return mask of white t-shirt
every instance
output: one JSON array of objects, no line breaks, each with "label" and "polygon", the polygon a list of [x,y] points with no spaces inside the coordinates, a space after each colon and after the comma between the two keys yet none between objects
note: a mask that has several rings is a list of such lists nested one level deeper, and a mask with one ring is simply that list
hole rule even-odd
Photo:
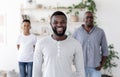
[{"label": "white t-shirt", "polygon": [[[34,55],[33,66],[33,77],[85,77],[84,64],[83,57],[82,48],[79,42],[73,38],[69,36],[64,40],[62,41],[57,41],[55,40],[50,36],[43,38],[36,43],[35,51]],[[75,65],[76,71],[73,71],[72,67],[73,63]]]},{"label": "white t-shirt", "polygon": [[27,36],[22,34],[20,35],[19,36],[17,41],[17,45],[21,45],[20,46],[18,53],[18,61],[21,62],[32,62],[33,60],[34,47],[33,47],[36,43],[37,39],[35,35],[31,34]]}]

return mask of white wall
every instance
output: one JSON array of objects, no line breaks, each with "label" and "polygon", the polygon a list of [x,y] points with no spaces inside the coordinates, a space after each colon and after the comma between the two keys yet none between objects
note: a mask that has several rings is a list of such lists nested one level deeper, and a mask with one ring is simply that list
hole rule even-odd
[{"label": "white wall", "polygon": [[16,0],[11,0],[13,1],[9,0],[4,0],[2,1],[0,0],[0,12],[4,12],[5,14],[5,18],[6,24],[5,22],[6,26],[5,24],[6,28],[6,33],[5,31],[6,35],[5,34],[6,38],[6,44],[2,46],[0,46],[0,70],[9,70],[16,69],[18,68],[17,63],[17,59],[16,46],[15,41],[19,33],[19,28],[20,22],[18,21],[20,21],[19,17],[20,19],[20,14],[19,5]]},{"label": "white wall", "polygon": [[[0,47],[0,70],[4,69],[5,70],[9,70],[14,69],[18,70],[17,59],[17,52],[16,48],[15,41],[19,33],[20,19],[20,12],[19,7],[20,7],[18,3],[17,4],[17,0],[5,0],[1,2],[0,3],[0,11],[3,10],[6,12],[7,16],[7,42],[6,46],[4,46]],[[120,9],[119,11],[120,4],[119,6],[120,1],[118,0],[95,0],[95,1],[97,5],[97,10],[98,10],[96,14],[97,16],[97,23],[99,27],[103,28],[107,36],[107,39],[109,44],[113,43],[115,47],[115,50],[119,52],[119,57],[120,55],[120,39],[119,32],[120,34],[119,27]],[[120,60],[115,60],[118,64],[119,65],[118,67],[113,69],[113,71],[114,77],[119,77],[120,69],[119,71],[120,65]]]}]

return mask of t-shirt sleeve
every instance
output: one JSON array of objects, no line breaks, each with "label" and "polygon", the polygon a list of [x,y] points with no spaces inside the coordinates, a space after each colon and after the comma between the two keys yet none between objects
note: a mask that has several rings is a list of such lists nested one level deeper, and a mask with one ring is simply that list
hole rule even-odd
[{"label": "t-shirt sleeve", "polygon": [[76,70],[76,77],[85,77],[84,63],[83,57],[82,46],[79,44],[77,44],[76,47],[76,51],[74,57],[74,63]]},{"label": "t-shirt sleeve", "polygon": [[33,73],[32,77],[42,77],[42,67],[43,61],[42,48],[40,44],[38,43],[40,42],[37,42],[35,48],[34,56],[33,61]]}]

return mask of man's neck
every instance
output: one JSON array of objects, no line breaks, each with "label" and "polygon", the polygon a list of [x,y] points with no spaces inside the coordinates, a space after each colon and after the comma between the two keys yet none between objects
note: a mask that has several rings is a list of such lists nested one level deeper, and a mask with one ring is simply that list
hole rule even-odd
[{"label": "man's neck", "polygon": [[89,26],[88,26],[84,24],[85,25],[82,25],[84,29],[88,32],[90,32],[93,27],[93,25]]},{"label": "man's neck", "polygon": [[52,37],[54,40],[61,41],[66,39],[67,37],[67,35],[59,36],[58,36],[54,34],[53,33]]},{"label": "man's neck", "polygon": [[28,35],[30,35],[30,33],[28,32],[23,32],[23,34],[27,36]]}]

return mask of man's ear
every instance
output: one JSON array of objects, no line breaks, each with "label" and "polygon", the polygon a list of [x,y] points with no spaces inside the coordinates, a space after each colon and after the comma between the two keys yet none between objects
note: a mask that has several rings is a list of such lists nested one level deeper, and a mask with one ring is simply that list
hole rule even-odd
[{"label": "man's ear", "polygon": [[31,25],[30,28],[31,30]]},{"label": "man's ear", "polygon": [[82,21],[85,22],[85,18],[84,17]]}]

